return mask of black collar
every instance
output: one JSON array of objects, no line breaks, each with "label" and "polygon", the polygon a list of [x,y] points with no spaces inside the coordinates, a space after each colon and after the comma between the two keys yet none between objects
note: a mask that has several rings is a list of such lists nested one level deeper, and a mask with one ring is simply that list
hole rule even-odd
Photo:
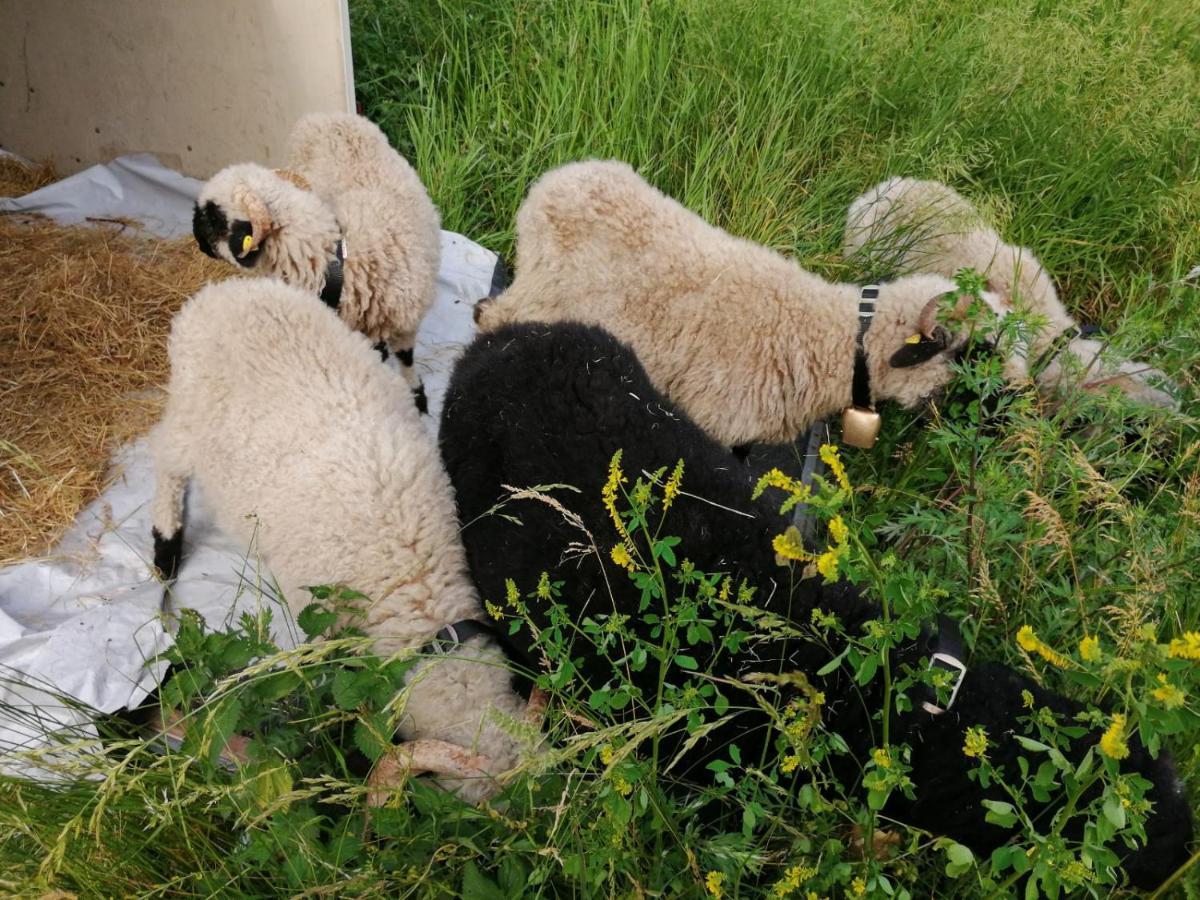
[{"label": "black collar", "polygon": [[963,661],[964,651],[961,633],[956,623],[946,615],[938,614],[938,634],[930,641],[930,655],[929,670],[940,669],[956,674],[948,698],[944,706],[940,705],[936,690],[931,686],[926,686],[923,691],[924,697],[919,704],[921,709],[933,716],[937,716],[949,710],[953,705],[961,687],[968,668]]},{"label": "black collar", "polygon": [[852,388],[852,400],[853,406],[863,410],[873,409],[869,370],[864,345],[865,336],[873,320],[879,289],[877,285],[866,285],[861,288],[858,313],[859,317]]},{"label": "black collar", "polygon": [[448,653],[455,647],[465,643],[472,638],[481,635],[494,636],[495,632],[491,625],[483,621],[472,619],[467,619],[446,625],[437,632],[432,640],[422,648],[422,654],[426,655],[434,653]]},{"label": "black collar", "polygon": [[324,285],[320,295],[321,300],[336,311],[339,307],[344,281],[344,263],[346,256],[346,244],[344,238],[339,238],[335,248],[334,258],[328,263],[325,273]]}]

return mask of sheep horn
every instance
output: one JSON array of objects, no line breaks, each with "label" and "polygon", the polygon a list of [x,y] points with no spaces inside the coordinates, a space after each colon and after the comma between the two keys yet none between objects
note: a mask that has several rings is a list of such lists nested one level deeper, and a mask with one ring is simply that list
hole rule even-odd
[{"label": "sheep horn", "polygon": [[532,687],[523,718],[526,723],[532,725],[540,725],[548,706],[549,696],[539,688]]},{"label": "sheep horn", "polygon": [[[922,309],[918,321],[918,330],[927,339],[934,339],[934,330],[937,325],[937,317],[940,303],[945,294],[932,297]],[[959,294],[949,316],[952,319],[962,321],[973,300],[969,294]]]},{"label": "sheep horn", "polygon": [[257,248],[266,237],[277,229],[273,222],[267,205],[257,194],[245,188],[234,197],[235,202],[239,202],[246,210],[251,227],[251,243],[238,255],[242,256]]},{"label": "sheep horn", "polygon": [[306,191],[311,190],[311,185],[307,179],[302,175],[295,171],[287,169],[275,169],[274,173],[281,178],[289,182],[302,190]]},{"label": "sheep horn", "polygon": [[461,778],[485,777],[491,762],[485,757],[472,754],[463,747],[440,740],[415,740],[398,745],[379,760],[367,780],[367,803],[369,807],[378,807],[384,804],[397,784],[413,774],[426,773]]}]

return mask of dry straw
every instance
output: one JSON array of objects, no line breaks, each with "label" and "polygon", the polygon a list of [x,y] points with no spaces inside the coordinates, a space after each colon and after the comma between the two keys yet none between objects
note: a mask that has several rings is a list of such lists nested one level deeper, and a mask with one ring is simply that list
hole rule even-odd
[{"label": "dry straw", "polygon": [[45,553],[86,503],[96,497],[115,473],[108,472],[112,452],[123,441],[145,430],[156,417],[167,372],[166,340],[172,315],[204,282],[228,276],[229,269],[199,253],[190,238],[170,242],[148,238],[127,222],[69,228],[38,217],[0,215],[0,564]]}]

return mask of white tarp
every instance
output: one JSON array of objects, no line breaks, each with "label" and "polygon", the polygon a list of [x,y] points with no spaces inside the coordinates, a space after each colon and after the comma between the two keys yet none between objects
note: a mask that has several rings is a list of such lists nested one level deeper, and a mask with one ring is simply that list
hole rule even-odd
[{"label": "white tarp", "polygon": [[[47,726],[69,728],[77,735],[91,734],[87,713],[54,698],[62,694],[103,713],[137,705],[157,684],[164,666],[147,668],[144,662],[170,646],[171,611],[185,607],[197,609],[212,627],[230,621],[264,601],[255,585],[271,583],[252,552],[218,531],[210,521],[198,490],[189,491],[183,565],[165,610],[163,587],[151,572],[152,547],[148,509],[154,483],[152,463],[143,440],[121,448],[114,461],[119,474],[110,487],[81,513],[71,530],[48,557],[0,569],[0,758],[7,749],[44,745]],[[191,204],[200,184],[162,167],[151,156],[124,157],[14,200],[0,198],[0,210],[40,212],[65,222],[122,217],[140,220],[155,234],[173,236],[190,233]],[[473,336],[472,305],[491,291],[497,256],[458,234],[443,231],[437,297],[418,334],[415,357],[430,403],[429,427],[435,430],[452,364]],[[286,647],[294,641],[295,627],[275,608],[276,635]]]}]

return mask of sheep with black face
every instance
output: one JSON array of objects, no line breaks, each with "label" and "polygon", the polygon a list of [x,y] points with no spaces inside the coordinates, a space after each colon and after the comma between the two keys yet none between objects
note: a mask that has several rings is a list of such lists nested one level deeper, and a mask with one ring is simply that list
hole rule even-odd
[{"label": "sheep with black face", "polygon": [[[760,605],[806,630],[816,609],[838,616],[848,634],[857,635],[882,612],[854,586],[809,579],[791,585],[792,573],[777,563],[770,539],[788,525],[773,502],[751,500],[752,475],[655,388],[632,349],[596,327],[561,324],[511,326],[480,336],[454,371],[443,412],[439,443],[456,495],[470,571],[484,598],[504,599],[507,579],[528,590],[544,573],[559,582],[572,621],[618,614],[640,640],[657,646],[656,621],[641,612],[642,589],[607,552],[618,539],[601,496],[610,459],[620,449],[625,472],[651,471],[684,460],[684,487],[671,510],[667,530],[681,538],[677,551],[703,573],[724,573],[757,586]],[[1012,735],[1026,732],[1023,692],[1065,724],[1074,724],[1082,706],[1004,665],[970,661],[955,700],[935,713],[915,701],[910,711],[889,710],[891,742],[910,744],[914,797],[894,793],[884,813],[987,853],[1012,837],[1010,829],[989,823],[981,800],[1009,800],[995,781],[986,789],[970,776],[975,763],[962,753],[968,728],[983,725],[989,738],[988,760],[1016,776],[1022,748]],[[752,641],[732,651],[718,639],[689,647],[697,666],[730,694],[729,716],[705,721],[706,730],[691,734],[680,724],[659,737],[659,760],[676,760],[672,774],[704,783],[713,777],[705,765],[736,741],[744,758],[772,766],[776,721],[756,699],[750,673],[784,676],[801,672],[825,696],[821,725],[842,736],[850,752],[837,758],[836,773],[845,786],[858,785],[881,725],[870,714],[887,706],[881,678],[858,686],[853,669],[838,656],[845,643],[832,634],[826,639],[793,636]],[[1136,849],[1112,846],[1133,884],[1153,888],[1187,859],[1192,830],[1190,808],[1170,758],[1133,740],[1120,768],[1149,780],[1155,809],[1146,824],[1147,841]],[[653,663],[630,673],[625,649],[608,658],[586,639],[576,637],[568,653],[584,689],[601,690],[613,679],[615,664],[651,704],[659,689],[660,669]],[[557,620],[546,602],[530,600],[525,618],[510,611],[505,647],[528,671],[541,671],[545,661],[537,633],[553,633]],[[922,667],[936,645],[929,630],[893,649],[891,671]],[[581,493],[555,491],[556,508],[538,499],[514,500],[508,488],[573,484]],[[1100,737],[1099,729],[1083,729],[1063,752],[1077,764]],[[1063,810],[1064,796],[1055,792],[1024,810],[1040,822]],[[667,678],[688,677],[672,669]]]},{"label": "sheep with black face", "polygon": [[[516,280],[502,295],[477,305],[476,322],[486,332],[510,323],[579,321],[602,326],[635,350],[654,384],[712,437],[727,445],[789,441],[813,423],[851,405],[862,322],[862,286],[827,281],[780,254],[715,227],[644,181],[631,167],[618,161],[575,162],[545,174],[531,189],[517,215]],[[955,375],[949,363],[969,338],[966,324],[939,324],[938,304],[962,318],[964,312],[954,281],[937,274],[917,274],[879,285],[870,324],[860,338],[872,401],[891,400],[912,408],[940,392]],[[1013,381],[1025,377],[1024,359],[1015,353],[1006,357],[1004,374]],[[983,299],[996,313],[1003,312],[999,298],[989,293]]]},{"label": "sheep with black face", "polygon": [[418,325],[434,301],[440,254],[440,216],[416,173],[390,145],[378,126],[359,116],[343,114],[311,114],[299,120],[289,139],[288,170],[274,171],[253,163],[234,164],[218,172],[200,190],[193,216],[193,232],[200,249],[209,255],[321,295],[351,328],[365,333],[385,356],[395,352],[420,404],[425,400],[413,367],[413,349]]},{"label": "sheep with black face", "polygon": [[1176,399],[1153,383],[1168,383],[1163,374],[1143,363],[1109,358],[1101,341],[1086,336],[1062,303],[1050,275],[1031,249],[1006,243],[975,206],[954,189],[939,182],[895,177],[868,190],[850,205],[844,235],[844,255],[868,265],[872,270],[906,273],[927,272],[950,277],[963,268],[972,268],[986,276],[988,288],[1000,297],[1006,309],[1021,308],[1043,319],[1045,326],[1030,339],[1029,358],[1035,362],[1036,384],[1048,395],[1071,383],[1090,391],[1113,386],[1142,404],[1177,409]]}]

